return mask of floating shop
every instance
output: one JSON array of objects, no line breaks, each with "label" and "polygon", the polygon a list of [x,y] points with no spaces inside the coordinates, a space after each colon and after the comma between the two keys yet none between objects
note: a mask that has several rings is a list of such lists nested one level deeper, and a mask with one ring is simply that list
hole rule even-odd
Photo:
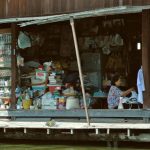
[{"label": "floating shop", "polygon": [[[121,0],[99,1],[76,0],[70,1],[63,0],[60,2],[52,0],[45,1],[35,0],[31,2],[27,0],[11,2],[7,0],[0,2],[2,8],[0,14],[0,106],[0,117],[7,120],[0,121],[0,127],[2,131],[1,137],[7,137],[7,132],[12,131],[9,137],[16,132],[20,132],[27,135],[31,130],[44,131],[47,136],[51,135],[51,139],[58,132],[71,134],[65,139],[70,139],[71,135],[76,135],[79,131],[92,134],[100,140],[116,140],[149,141],[148,138],[150,130],[149,124],[150,112],[149,110],[150,106],[150,82],[149,69],[150,62],[149,58],[150,14],[150,2],[146,1],[125,1]],[[108,101],[108,95],[112,82],[112,78],[116,75],[120,75],[122,80],[122,90],[124,91],[133,86],[135,91],[122,99],[122,96],[118,105],[118,109],[110,109]],[[139,90],[138,74],[142,69],[144,84]],[[141,93],[144,98],[138,98]],[[83,139],[87,138],[86,135]]]}]

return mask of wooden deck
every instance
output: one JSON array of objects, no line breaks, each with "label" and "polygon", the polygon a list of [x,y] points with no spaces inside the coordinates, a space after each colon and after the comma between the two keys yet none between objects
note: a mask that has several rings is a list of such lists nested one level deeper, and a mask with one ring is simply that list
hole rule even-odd
[{"label": "wooden deck", "polygon": [[[24,139],[31,140],[29,139],[44,140],[69,140],[74,141],[72,140],[99,141],[129,141],[150,142],[150,125],[149,121],[150,115],[150,110],[142,110],[138,109],[134,110],[133,109],[129,110],[101,110],[97,109],[93,110],[89,110],[90,126],[86,123],[85,113],[84,110],[78,109],[76,110],[31,110],[33,111],[27,110],[0,110],[0,139]],[[55,121],[55,125],[49,126],[48,127],[47,122],[51,119]]]},{"label": "wooden deck", "polygon": [[60,122],[56,121],[54,126],[49,126],[48,127],[47,122],[29,122],[12,121],[7,120],[3,121],[0,121],[0,139],[6,138],[17,139],[15,138],[24,139],[29,139],[27,140],[33,139],[44,140],[61,140],[63,137],[63,140],[74,140],[97,141],[127,141],[150,142],[150,124],[146,123],[91,123],[89,127],[86,123],[64,122]]},{"label": "wooden deck", "polygon": [[114,123],[91,123],[89,127],[87,124],[88,123],[68,122],[56,122],[54,126],[50,127],[46,125],[46,122],[31,122],[9,121],[0,121],[0,128],[11,129],[18,128],[35,129],[146,129],[150,130],[150,124],[146,123]]}]

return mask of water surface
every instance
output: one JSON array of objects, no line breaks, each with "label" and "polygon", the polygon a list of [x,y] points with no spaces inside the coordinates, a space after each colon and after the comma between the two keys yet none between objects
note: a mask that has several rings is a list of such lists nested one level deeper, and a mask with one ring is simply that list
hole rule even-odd
[{"label": "water surface", "polygon": [[[89,144],[85,145],[87,144],[82,145],[82,143],[78,143],[80,144],[78,146],[77,143],[69,145],[69,142],[67,145],[65,142],[65,145],[61,144],[62,145],[58,144],[47,144],[46,142],[46,144],[38,142],[38,141],[33,143],[29,141],[29,143],[22,144],[16,143],[10,143],[12,144],[4,143],[0,143],[0,150],[112,150],[110,149],[117,150],[146,150],[150,149],[148,142],[146,145],[147,145],[146,148],[144,143],[144,146],[143,143],[138,144],[138,145],[134,144],[128,145],[125,144],[123,147],[122,144],[120,148],[120,146],[117,148],[112,148],[102,145],[102,146],[98,144],[91,144],[91,145]],[[138,146],[139,145],[140,145],[140,147]],[[141,147],[145,147],[143,148]]]}]

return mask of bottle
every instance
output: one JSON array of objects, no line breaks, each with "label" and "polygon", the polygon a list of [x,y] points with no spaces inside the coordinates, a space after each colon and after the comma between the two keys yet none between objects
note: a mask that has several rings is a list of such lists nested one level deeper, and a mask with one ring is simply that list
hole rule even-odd
[{"label": "bottle", "polygon": [[22,107],[22,97],[20,95],[18,98],[17,105],[17,109],[21,109]]},{"label": "bottle", "polygon": [[24,100],[23,101],[23,108],[26,109],[30,109],[31,104],[31,100],[29,95],[27,91],[26,91]]},{"label": "bottle", "polygon": [[122,102],[123,98],[124,97],[120,97],[119,102],[118,109],[124,109]]},{"label": "bottle", "polygon": [[30,100],[30,97],[27,91],[25,95],[25,100]]}]

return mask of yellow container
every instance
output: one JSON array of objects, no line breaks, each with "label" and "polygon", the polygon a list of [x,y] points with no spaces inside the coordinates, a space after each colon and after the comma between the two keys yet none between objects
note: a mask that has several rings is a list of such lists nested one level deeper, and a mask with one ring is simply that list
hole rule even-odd
[{"label": "yellow container", "polygon": [[32,103],[33,102],[29,99],[30,100],[23,100],[23,108],[26,109],[30,109],[30,107]]}]

